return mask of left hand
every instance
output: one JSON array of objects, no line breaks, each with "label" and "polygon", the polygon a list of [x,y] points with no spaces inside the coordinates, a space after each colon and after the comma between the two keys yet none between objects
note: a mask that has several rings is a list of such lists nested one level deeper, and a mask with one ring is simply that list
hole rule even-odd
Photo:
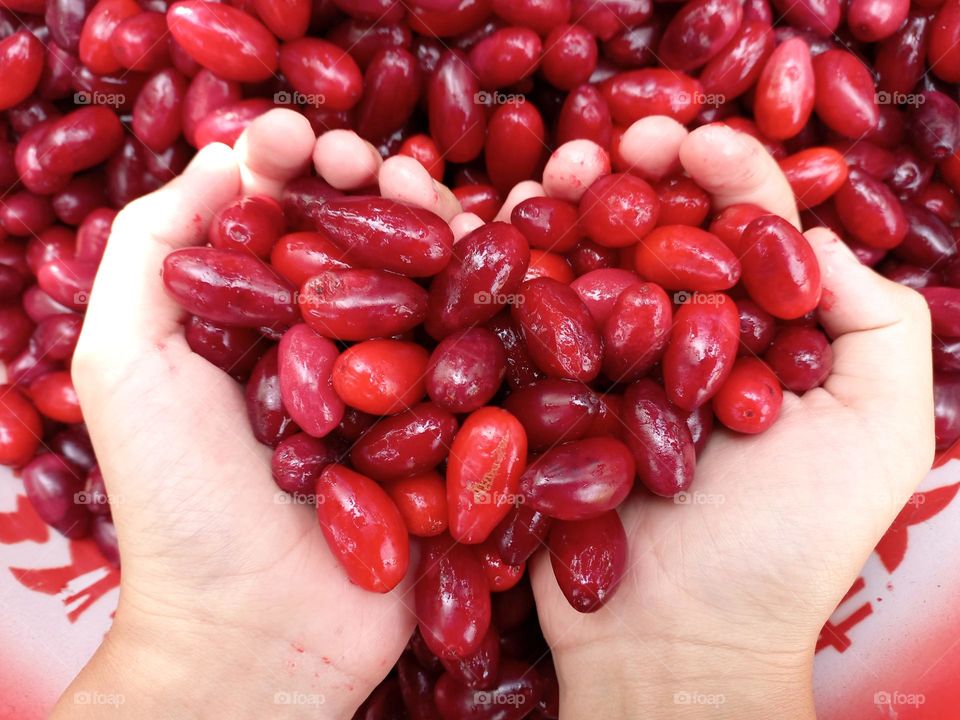
[{"label": "left hand", "polygon": [[264,194],[278,198],[286,182],[307,172],[312,157],[320,175],[342,188],[375,184],[381,161],[375,150],[352,133],[328,133],[318,142],[305,118],[290,110],[274,110],[255,120],[232,149],[220,144],[204,147],[181,176],[154,193],[132,202],[118,215],[96,281],[73,364],[73,376],[112,503],[122,557],[121,595],[114,625],[93,659],[63,696],[53,717],[78,716],[98,708],[73,705],[72,697],[81,690],[124,695],[120,717],[166,717],[350,717],[398,659],[414,628],[410,576],[389,594],[377,595],[351,584],[328,549],[312,506],[280,503],[270,468],[271,450],[256,441],[248,424],[242,386],[189,349],[183,334],[184,312],[165,292],[159,273],[164,257],[174,249],[206,242],[208,225],[218,209],[241,195]]}]

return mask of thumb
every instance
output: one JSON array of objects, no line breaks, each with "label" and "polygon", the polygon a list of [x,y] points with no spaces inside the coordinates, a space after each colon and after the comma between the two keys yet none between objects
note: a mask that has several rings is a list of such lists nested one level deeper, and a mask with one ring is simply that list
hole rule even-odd
[{"label": "thumb", "polygon": [[528,569],[532,588],[539,618],[550,618],[551,625],[567,628],[572,628],[573,624],[591,616],[576,611],[565,598],[558,584],[552,564],[551,553],[547,546],[534,554],[528,561]]},{"label": "thumb", "polygon": [[849,248],[832,231],[818,227],[805,233],[820,262],[823,293],[819,314],[820,322],[833,339],[834,367],[823,388],[845,406],[857,412],[868,423],[881,423],[895,430],[882,436],[902,442],[907,451],[901,460],[909,464],[902,474],[908,482],[914,481],[930,468],[934,449],[931,332],[929,311],[923,297],[913,290],[884,278],[860,262]]},{"label": "thumb", "polygon": [[714,123],[694,129],[683,141],[679,150],[680,161],[687,172],[696,182],[713,196],[714,208],[721,209],[734,204],[751,203],[784,218],[799,229],[800,223],[792,189],[776,161],[755,138],[721,123]]}]

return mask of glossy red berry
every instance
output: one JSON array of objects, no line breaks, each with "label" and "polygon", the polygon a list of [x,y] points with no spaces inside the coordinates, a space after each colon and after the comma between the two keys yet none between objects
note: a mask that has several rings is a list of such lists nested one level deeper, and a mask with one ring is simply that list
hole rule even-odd
[{"label": "glossy red berry", "polygon": [[785,388],[793,392],[802,393],[819,386],[826,380],[832,368],[833,360],[833,352],[829,340],[820,330],[810,327],[795,326],[782,328],[775,336],[763,359],[775,373]]},{"label": "glossy red berry", "polygon": [[670,497],[687,489],[693,479],[696,454],[692,435],[683,415],[668,399],[662,387],[652,380],[644,379],[629,386],[624,395],[622,410],[622,419],[626,429],[624,439],[634,456],[638,479],[652,492],[658,495]]},{"label": "glossy red berry", "polygon": [[330,549],[352,582],[367,590],[384,593],[396,587],[405,576],[409,562],[409,544],[407,530],[400,513],[388,495],[377,483],[341,465],[333,464],[324,470],[317,483],[317,517]]},{"label": "glossy red berry", "polygon": [[667,67],[679,70],[691,70],[704,64],[720,52],[734,36],[739,28],[743,17],[743,6],[735,0],[694,0],[685,4],[666,26],[658,48],[658,54],[663,64]]},{"label": "glossy red berry", "polygon": [[782,402],[782,392],[779,381],[776,376],[763,362],[752,357],[741,357],[736,362],[732,371],[713,399],[712,404],[713,411],[718,420],[731,430],[748,434],[762,433],[776,421]]},{"label": "glossy red berry", "polygon": [[438,274],[450,260],[453,237],[448,225],[438,216],[427,210],[394,200],[369,196],[355,196],[328,200],[320,209],[317,218],[318,227],[343,251],[341,258],[354,265],[386,270],[413,277],[426,277]]},{"label": "glossy red berry", "polygon": [[316,333],[307,325],[301,323],[286,331],[279,344],[279,387],[284,406],[296,423],[308,434],[318,438],[325,437],[339,424],[344,412],[344,402],[334,390],[332,375],[340,353],[332,341]]},{"label": "glossy red berry", "polygon": [[544,41],[541,68],[546,79],[555,87],[562,90],[571,90],[581,84],[587,82],[597,63],[598,51],[596,40],[587,30],[578,25],[559,25],[552,28]]},{"label": "glossy red berry", "polygon": [[845,181],[837,190],[834,196],[834,205],[840,220],[854,238],[872,247],[887,249],[894,247],[902,241],[907,231],[906,217],[897,198],[886,185],[868,173],[856,168],[851,168]]},{"label": "glossy red berry", "polygon": [[592,519],[573,521],[561,521],[554,523],[550,531],[548,542],[551,553],[551,563],[560,589],[572,607],[579,612],[594,612],[607,603],[618,587],[626,571],[627,553],[627,538],[622,524],[615,510],[611,510]]},{"label": "glossy red berry", "polygon": [[403,518],[409,534],[421,537],[430,537],[438,535],[447,529],[448,515],[445,484],[439,474],[433,470],[422,474],[390,481],[384,484],[384,488],[393,500]]},{"label": "glossy red berry", "polygon": [[532,361],[549,376],[590,382],[601,370],[602,350],[600,336],[589,310],[570,287],[555,280],[543,277],[525,282],[520,289],[511,313],[520,326]]},{"label": "glossy red berry", "polygon": [[490,592],[483,568],[469,547],[454,542],[445,534],[423,541],[415,589],[416,614],[423,639],[433,653],[442,658],[464,657],[473,653],[480,647],[490,627],[491,615]]},{"label": "glossy red berry", "polygon": [[743,282],[752,299],[765,310],[776,317],[787,319],[797,318],[814,309],[820,301],[821,289],[819,263],[810,245],[800,232],[784,219],[774,216],[765,216],[751,222],[745,230],[741,242]]},{"label": "glossy red berry", "polygon": [[671,402],[683,410],[690,412],[711,398],[732,370],[739,343],[739,315],[735,304],[728,296],[718,293],[709,295],[697,294],[685,296],[683,304],[677,312],[662,363],[663,369],[664,385]]},{"label": "glossy red berry", "polygon": [[493,332],[484,328],[470,328],[449,336],[441,341],[430,356],[425,372],[426,390],[433,402],[453,412],[460,413],[471,412],[488,403],[498,391],[506,373],[506,353],[500,340]]},{"label": "glossy red berry", "polygon": [[526,433],[518,420],[509,412],[500,408],[486,407],[476,411],[469,416],[457,434],[450,449],[447,471],[447,485],[450,533],[457,542],[473,544],[483,542],[509,511],[517,496],[520,478],[526,461],[527,445]]},{"label": "glossy red berry", "polygon": [[621,442],[612,438],[596,437],[564,443],[548,451],[536,459],[526,470],[520,480],[520,490],[524,504],[557,520],[586,520],[615,508],[625,499],[633,485],[635,466],[630,450]]},{"label": "glossy red berry", "polygon": [[271,250],[286,229],[286,220],[281,207],[277,201],[267,196],[247,196],[228,205],[219,211],[210,226],[209,238],[212,246],[216,247],[246,251],[262,259],[270,258]]},{"label": "glossy red berry", "polygon": [[33,34],[24,29],[0,40],[0,73],[4,78],[3,86],[0,90],[0,110],[5,110],[18,104],[32,93],[40,80],[44,64],[43,46]]},{"label": "glossy red berry", "polygon": [[847,178],[848,169],[843,157],[840,153],[832,148],[822,147],[813,147],[801,151],[781,160],[780,166],[788,180],[800,208],[810,208],[822,204],[836,192]]},{"label": "glossy red berry", "polygon": [[422,474],[434,468],[447,458],[458,427],[457,419],[453,414],[431,403],[420,403],[403,412],[377,421],[355,442],[350,453],[351,462],[356,469],[380,481]]},{"label": "glossy red berry", "polygon": [[779,45],[769,57],[757,81],[754,111],[757,126],[764,135],[774,139],[784,139],[793,137],[799,133],[806,123],[814,107],[816,84],[810,49],[806,42],[800,37],[794,37]]},{"label": "glossy red berry", "polygon": [[653,283],[641,283],[623,290],[619,295],[603,325],[602,336],[604,344],[603,370],[606,376],[614,382],[630,382],[645,375],[661,357],[668,341],[673,323],[672,302],[661,287]]},{"label": "glossy red berry", "polygon": [[0,397],[0,464],[16,467],[26,464],[34,455],[39,445],[43,432],[40,418],[34,405],[18,390],[10,385],[2,385],[0,389],[3,393]]},{"label": "glossy red berry", "polygon": [[332,370],[332,382],[338,396],[349,406],[374,415],[389,415],[407,409],[422,399],[426,391],[425,380],[429,358],[428,352],[418,344],[390,339],[372,339],[352,346],[338,356]]},{"label": "glossy red berry", "polygon": [[394,335],[408,331],[423,322],[427,312],[427,292],[410,279],[381,270],[363,269],[334,269],[317,273],[303,285],[298,300],[303,319],[317,332],[333,339],[354,341]]},{"label": "glossy red berry", "polygon": [[330,440],[316,438],[304,433],[299,433],[281,441],[275,449],[271,461],[272,475],[278,487],[287,492],[304,496],[313,494],[317,481],[324,469],[338,460],[338,448]]},{"label": "glossy red berry", "polygon": [[664,225],[654,229],[636,248],[635,260],[638,273],[645,279],[656,283],[668,290],[689,290],[706,293],[729,289],[735,285],[740,278],[740,262],[735,254],[716,236],[709,232],[686,225]]},{"label": "glossy red berry", "polygon": [[842,50],[829,50],[816,56],[812,63],[815,77],[816,93],[815,109],[818,116],[829,128],[846,137],[857,139],[876,127],[879,122],[879,112],[873,79],[868,68],[853,54]]},{"label": "glossy red berry", "polygon": [[272,33],[254,17],[230,5],[209,3],[195,0],[186,0],[172,4],[167,12],[167,26],[178,44],[196,61],[223,79],[245,82],[258,82],[271,77],[278,67],[278,45]]},{"label": "glossy red berry", "polygon": [[279,52],[279,67],[294,89],[304,97],[306,103],[337,111],[351,109],[360,99],[363,88],[363,75],[352,57],[334,44],[313,37],[304,37],[281,45]]},{"label": "glossy red berry", "polygon": [[275,324],[290,324],[298,319],[293,288],[274,274],[267,265],[248,253],[232,249],[197,247],[173,251],[164,259],[162,275],[165,287],[177,302],[192,314],[217,322],[250,327]]},{"label": "glossy red berry", "polygon": [[628,174],[611,174],[599,178],[585,192],[579,204],[579,223],[582,230],[591,240],[603,246],[622,247],[635,244],[643,239],[656,225],[659,209],[659,201],[652,187],[642,179]]}]

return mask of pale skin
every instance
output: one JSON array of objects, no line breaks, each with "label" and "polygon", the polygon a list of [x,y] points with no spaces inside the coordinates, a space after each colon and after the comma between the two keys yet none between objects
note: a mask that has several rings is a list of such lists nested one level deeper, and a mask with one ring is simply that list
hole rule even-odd
[{"label": "pale skin", "polygon": [[[379,185],[382,194],[421,204],[449,220],[458,238],[478,225],[480,219],[461,212],[450,192],[401,158],[382,162],[352,133],[340,134],[335,151],[344,161],[333,165],[302,116],[278,109],[256,120],[233,149],[213,145],[200,153],[180,179],[127,207],[118,218],[96,283],[72,370],[112,501],[124,568],[116,622],[103,644],[58,702],[54,718],[98,716],[100,707],[73,703],[78,691],[124,695],[116,717],[348,718],[398,659],[415,625],[411,587],[415,570],[393,592],[378,596],[351,585],[327,548],[311,507],[278,503],[269,468],[270,450],[256,442],[247,425],[241,389],[231,378],[190,351],[182,336],[183,313],[163,291],[158,269],[169,250],[202,243],[213,212],[240,194],[273,194],[312,164],[324,178],[345,190]],[[787,394],[780,421],[762,437],[737,437],[718,430],[698,463],[695,490],[714,501],[685,505],[638,495],[621,509],[630,540],[630,569],[612,602],[592,615],[579,615],[565,603],[543,552],[531,565],[538,613],[557,666],[563,718],[813,717],[811,670],[816,633],[853,580],[871,549],[929,468],[933,453],[929,317],[920,296],[861,267],[841,243],[823,229],[806,233],[822,265],[826,298],[819,319],[835,342],[836,366],[826,386],[799,398]],[[752,201],[797,223],[796,207],[782,173],[756,143],[726,128],[710,126],[689,134],[667,118],[647,118],[633,126],[623,154],[637,173],[654,178],[682,167],[714,196],[715,207]],[[517,199],[547,192],[573,198],[579,190],[561,155],[546,166],[543,186],[533,182],[515,192]],[[724,697],[720,706],[677,702],[675,692]],[[301,704],[276,704],[277,693],[302,693]]]}]

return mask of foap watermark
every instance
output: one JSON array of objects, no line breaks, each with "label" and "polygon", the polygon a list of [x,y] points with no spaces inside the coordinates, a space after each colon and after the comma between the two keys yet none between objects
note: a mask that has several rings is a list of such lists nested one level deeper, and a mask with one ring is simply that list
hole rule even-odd
[{"label": "foap watermark", "polygon": [[673,498],[674,503],[680,505],[719,505],[725,503],[725,496],[721,494],[714,494],[710,493],[682,491],[676,494]]},{"label": "foap watermark", "polygon": [[79,291],[73,294],[73,303],[78,306],[86,306],[89,302],[89,293],[83,291]]},{"label": "foap watermark", "polygon": [[126,96],[122,93],[111,93],[99,91],[78,91],[74,93],[73,100],[76,105],[94,105],[110,107],[116,109],[126,103]]},{"label": "foap watermark", "polygon": [[925,103],[926,97],[921,93],[907,93],[899,92],[879,91],[875,93],[875,100],[878,105],[904,105],[916,107]]},{"label": "foap watermark", "polygon": [[275,293],[273,297],[274,302],[279,305],[284,305],[297,304],[299,301],[299,290],[294,290],[290,291],[286,290],[282,290]]},{"label": "foap watermark", "polygon": [[721,293],[693,293],[685,291],[678,291],[673,294],[673,302],[678,305],[714,305],[718,306],[728,301],[728,296]]},{"label": "foap watermark", "polygon": [[318,706],[325,704],[325,697],[323,694],[313,693],[279,691],[274,694],[273,702],[277,705]]},{"label": "foap watermark", "polygon": [[523,504],[525,500],[524,496],[520,494],[502,493],[493,493],[483,490],[474,492],[473,497],[475,504],[480,505],[511,506]]},{"label": "foap watermark", "polygon": [[897,690],[889,691],[875,691],[874,698],[874,704],[881,707],[908,706],[916,708],[926,703],[925,695],[921,693],[910,693]]},{"label": "foap watermark", "polygon": [[480,706],[502,706],[519,707],[523,705],[527,702],[527,696],[521,693],[506,693],[493,690],[489,691],[476,691],[474,694],[474,703]]},{"label": "foap watermark", "polygon": [[125,695],[117,693],[108,693],[83,691],[74,693],[73,702],[77,705],[84,705],[88,706],[93,705],[119,707],[125,703]]},{"label": "foap watermark", "polygon": [[275,504],[284,505],[305,505],[314,506],[324,504],[326,498],[321,494],[312,494],[295,492],[291,493],[280,491],[275,494],[274,499]]},{"label": "foap watermark", "polygon": [[107,494],[99,492],[92,492],[84,490],[74,494],[74,503],[80,505],[91,507],[106,507],[120,504],[122,500],[121,496],[117,495],[109,496]]},{"label": "foap watermark", "polygon": [[290,91],[282,90],[275,93],[273,97],[274,103],[280,105],[287,105],[317,107],[325,105],[325,95],[318,93],[302,93],[298,91]]},{"label": "foap watermark", "polygon": [[726,103],[726,98],[724,94],[718,93],[704,93],[700,91],[696,91],[692,93],[682,92],[676,93],[676,98],[679,102],[683,103],[708,107],[720,107]]},{"label": "foap watermark", "polygon": [[911,495],[906,504],[915,507],[919,507],[925,504],[926,500],[925,493],[919,492]]},{"label": "foap watermark", "polygon": [[523,94],[515,93],[505,93],[498,91],[478,91],[474,96],[474,103],[487,106],[511,104],[521,104],[526,102],[526,98]]},{"label": "foap watermark", "polygon": [[678,691],[673,694],[673,703],[679,705],[692,705],[719,706],[725,704],[725,695],[718,693],[707,693],[683,691]]},{"label": "foap watermark", "polygon": [[493,293],[485,291],[481,291],[474,294],[474,303],[478,305],[522,305],[525,301],[525,297],[521,294]]}]

